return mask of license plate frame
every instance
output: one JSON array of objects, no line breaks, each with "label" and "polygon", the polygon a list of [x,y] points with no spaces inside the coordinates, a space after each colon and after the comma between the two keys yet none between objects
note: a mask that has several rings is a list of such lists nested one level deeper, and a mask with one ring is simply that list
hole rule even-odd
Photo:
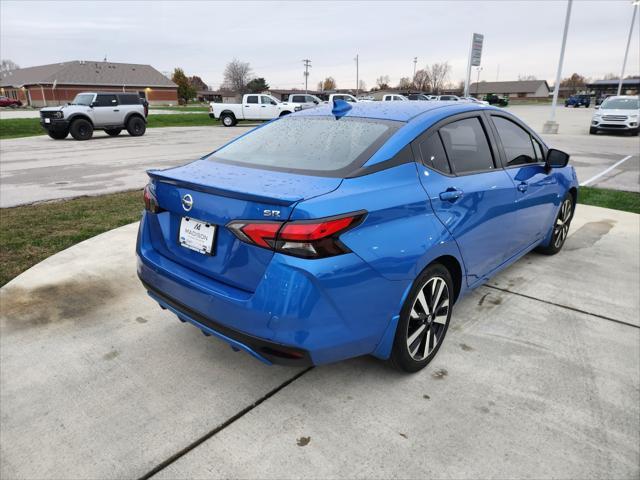
[{"label": "license plate frame", "polygon": [[177,235],[178,244],[182,247],[207,256],[215,256],[215,243],[217,232],[217,226],[208,222],[190,217],[181,217]]}]

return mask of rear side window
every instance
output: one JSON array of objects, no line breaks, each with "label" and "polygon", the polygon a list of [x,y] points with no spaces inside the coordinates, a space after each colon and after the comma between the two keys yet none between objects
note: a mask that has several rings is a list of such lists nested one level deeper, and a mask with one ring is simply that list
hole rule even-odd
[{"label": "rear side window", "polygon": [[441,139],[438,132],[421,142],[419,145],[421,156],[426,166],[438,171],[449,174],[451,171]]},{"label": "rear side window", "polygon": [[311,117],[286,117],[264,125],[213,153],[208,159],[252,167],[323,176],[341,177],[361,167],[364,163],[403,123],[384,120],[373,120],[361,118],[341,118],[315,116]]},{"label": "rear side window", "polygon": [[122,94],[118,95],[119,104],[124,105],[136,105],[141,103],[140,98],[137,94]]},{"label": "rear side window", "polygon": [[95,101],[95,106],[102,107],[114,106],[118,105],[116,95],[110,95],[98,94]]},{"label": "rear side window", "polygon": [[466,118],[468,119],[459,120],[446,125],[440,129],[440,135],[453,169],[455,173],[465,173],[490,170],[494,168],[493,158],[483,126],[478,118]]},{"label": "rear side window", "polygon": [[514,166],[538,162],[536,153],[534,149],[534,141],[529,133],[518,125],[511,121],[502,117],[496,117],[492,117],[500,138],[506,156],[507,166]]},{"label": "rear side window", "polygon": [[247,103],[250,104],[258,104],[258,96],[256,95],[252,96],[248,96],[247,99]]},{"label": "rear side window", "polygon": [[306,99],[304,96],[293,96],[292,98],[292,102],[299,103],[303,103],[307,100]]}]

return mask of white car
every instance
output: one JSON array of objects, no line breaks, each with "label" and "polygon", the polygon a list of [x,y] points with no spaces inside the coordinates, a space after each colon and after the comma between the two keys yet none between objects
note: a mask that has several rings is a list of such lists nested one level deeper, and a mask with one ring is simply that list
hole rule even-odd
[{"label": "white car", "polygon": [[230,127],[236,125],[239,120],[269,120],[292,113],[301,109],[299,105],[280,102],[272,96],[264,94],[245,94],[241,104],[235,104],[210,102],[209,115],[212,118],[219,119],[225,127]]},{"label": "white car", "polygon": [[473,103],[481,104],[485,105],[489,105],[489,102],[475,98],[476,97],[460,97],[459,100],[462,101]]},{"label": "white car", "polygon": [[600,131],[618,131],[629,132],[633,135],[639,135],[640,96],[610,96],[597,108],[592,117],[589,133],[596,134]]},{"label": "white car", "polygon": [[409,101],[408,98],[403,95],[397,94],[385,94],[383,97],[382,101]]},{"label": "white car", "polygon": [[462,99],[461,98],[455,95],[442,95],[438,96],[437,100],[442,101],[459,101]]},{"label": "white car", "polygon": [[319,105],[324,102],[319,98],[314,95],[308,94],[290,94],[286,103],[295,106],[299,106],[303,109],[312,108]]}]

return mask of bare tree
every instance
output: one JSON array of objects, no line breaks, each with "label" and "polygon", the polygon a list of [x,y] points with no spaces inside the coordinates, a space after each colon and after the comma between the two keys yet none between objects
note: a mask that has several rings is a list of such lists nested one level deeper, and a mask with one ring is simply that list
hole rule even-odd
[{"label": "bare tree", "polygon": [[617,75],[613,73],[608,73],[603,76],[603,80],[615,80],[619,79],[619,75]]},{"label": "bare tree", "polygon": [[429,75],[431,82],[431,88],[433,92],[439,94],[446,84],[451,70],[451,66],[446,62],[441,63],[433,63],[430,67],[427,65],[426,69]]},{"label": "bare tree", "polygon": [[317,90],[319,91],[323,91],[323,81],[319,81],[317,86]]},{"label": "bare tree", "polygon": [[242,62],[235,58],[225,66],[223,85],[237,93],[245,93],[247,89],[247,83],[251,80],[252,70],[248,62]]},{"label": "bare tree", "polygon": [[407,77],[401,77],[397,88],[401,90],[410,90],[413,86],[413,82]]},{"label": "bare tree", "polygon": [[376,85],[377,85],[379,89],[389,89],[390,79],[388,75],[380,75],[376,80]]},{"label": "bare tree", "polygon": [[359,82],[358,89],[363,92],[367,90],[366,84],[364,80],[359,80]]},{"label": "bare tree", "polygon": [[569,93],[576,93],[580,90],[582,90],[586,87],[587,79],[581,75],[577,74],[578,73],[574,73],[570,76],[560,81],[560,87],[566,88]]},{"label": "bare tree", "polygon": [[5,72],[19,69],[20,67],[16,63],[9,59],[2,59],[0,62],[0,72]]},{"label": "bare tree", "polygon": [[414,88],[420,91],[430,92],[432,88],[431,87],[431,80],[429,71],[424,69],[419,69],[421,70],[416,71],[413,81]]},{"label": "bare tree", "polygon": [[335,90],[337,87],[336,81],[333,77],[329,76],[328,78],[327,76],[323,82],[322,89],[323,91],[330,90]]}]

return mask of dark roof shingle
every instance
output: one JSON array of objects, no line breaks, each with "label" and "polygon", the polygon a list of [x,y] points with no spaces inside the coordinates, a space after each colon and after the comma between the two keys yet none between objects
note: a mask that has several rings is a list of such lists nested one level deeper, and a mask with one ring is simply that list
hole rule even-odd
[{"label": "dark roof shingle", "polygon": [[129,86],[152,87],[177,87],[174,83],[150,65],[88,61],[72,61],[68,62],[23,68],[3,73],[0,79],[0,86],[6,86],[20,87],[24,85],[33,85],[40,84],[49,85],[54,83],[68,85]]}]

